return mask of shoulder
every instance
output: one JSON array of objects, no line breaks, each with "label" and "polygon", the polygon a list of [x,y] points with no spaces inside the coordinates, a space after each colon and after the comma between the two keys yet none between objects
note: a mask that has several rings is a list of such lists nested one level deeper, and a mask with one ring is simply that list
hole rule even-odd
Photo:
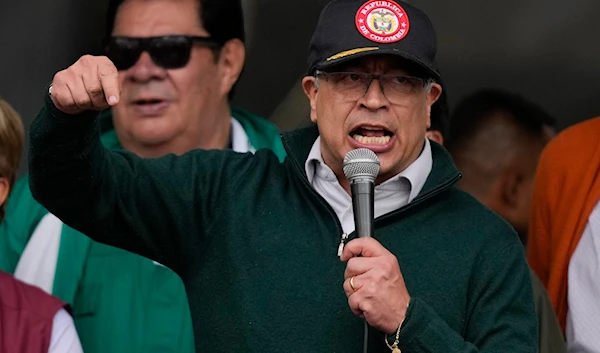
[{"label": "shoulder", "polygon": [[[10,223],[13,226],[23,227],[32,225],[32,223],[37,224],[42,217],[49,212],[33,198],[30,188],[28,175],[25,175],[16,182],[11,193],[7,203],[6,218],[4,222]],[[7,224],[3,224],[4,227]]]},{"label": "shoulder", "polygon": [[579,123],[569,127],[558,134],[555,138],[550,141],[544,150],[540,158],[540,165],[548,163],[554,166],[562,164],[572,165],[574,156],[578,156],[577,160],[583,160],[588,159],[584,156],[589,156],[600,148],[589,148],[593,145],[590,141],[595,141],[600,133],[600,117],[596,117]]},{"label": "shoulder", "polygon": [[454,185],[443,194],[439,196],[436,202],[438,210],[436,216],[437,222],[442,224],[450,230],[457,241],[465,244],[478,245],[485,248],[491,247],[495,249],[518,245],[518,249],[522,247],[516,232],[512,226],[497,214],[485,206],[472,196]]}]

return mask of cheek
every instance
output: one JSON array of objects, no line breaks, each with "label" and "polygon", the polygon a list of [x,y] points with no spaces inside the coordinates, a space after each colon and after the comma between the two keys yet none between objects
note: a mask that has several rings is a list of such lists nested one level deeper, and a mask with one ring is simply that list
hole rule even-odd
[{"label": "cheek", "polygon": [[328,126],[330,129],[339,134],[344,134],[346,129],[345,127],[349,117],[351,114],[354,107],[352,103],[338,101],[326,91],[321,91],[317,99],[316,106],[317,118],[319,126]]},{"label": "cheek", "polygon": [[214,97],[218,92],[218,88],[214,81],[214,77],[216,74],[208,72],[205,70],[195,70],[191,68],[188,68],[172,72],[170,78],[178,96],[179,105],[181,105],[184,109],[195,106],[203,106],[206,102],[216,100]]}]

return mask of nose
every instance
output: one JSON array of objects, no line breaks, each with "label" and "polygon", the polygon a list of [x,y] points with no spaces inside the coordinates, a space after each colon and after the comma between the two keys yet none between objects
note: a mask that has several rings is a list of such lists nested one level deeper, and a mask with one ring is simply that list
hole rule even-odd
[{"label": "nose", "polygon": [[140,56],[137,61],[132,67],[127,70],[125,75],[126,79],[131,81],[138,82],[145,82],[153,80],[162,80],[166,78],[167,74],[166,70],[156,65],[153,61],[148,52],[144,51]]},{"label": "nose", "polygon": [[382,109],[388,109],[390,104],[384,93],[383,89],[380,83],[379,79],[373,79],[370,83],[365,94],[360,98],[359,102],[361,106],[373,111],[376,111]]}]

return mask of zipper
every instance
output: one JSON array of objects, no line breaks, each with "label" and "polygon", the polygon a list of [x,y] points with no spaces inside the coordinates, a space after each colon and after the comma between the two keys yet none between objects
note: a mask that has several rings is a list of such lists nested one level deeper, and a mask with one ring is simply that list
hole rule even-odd
[{"label": "zipper", "polygon": [[341,236],[341,240],[339,245],[338,247],[338,251],[337,256],[340,257],[342,256],[343,251],[346,241],[348,238],[348,234],[344,233]]},{"label": "zipper", "polygon": [[[347,242],[356,238],[355,230],[349,234],[343,232],[339,219],[331,207],[323,197],[313,189],[298,162],[295,158],[290,158],[295,169],[303,183],[319,200],[322,206],[326,209],[328,213],[335,221],[338,233],[342,233],[340,243],[338,246],[338,257],[340,257]],[[458,173],[451,179],[450,179],[430,192],[426,194],[417,197],[411,202],[395,211],[382,216],[374,220],[375,227],[380,223],[393,217],[396,217],[410,210],[445,191],[451,186],[455,184],[461,177],[462,173]],[[288,153],[288,157],[293,155],[290,151],[289,146],[283,137],[282,140],[284,147]]]},{"label": "zipper", "polygon": [[316,196],[319,201],[321,205],[327,212],[330,217],[334,220],[338,234],[342,233],[342,239],[338,248],[338,252],[343,251],[343,247],[348,237],[343,231],[341,224],[337,215],[327,201],[317,192],[314,189],[306,177],[305,172],[301,167],[298,162],[295,158],[290,158],[293,154],[289,152],[291,152],[288,144],[286,140],[282,137],[282,141],[294,168],[298,174],[298,176],[302,181],[303,185],[308,189],[309,189],[312,194]]}]

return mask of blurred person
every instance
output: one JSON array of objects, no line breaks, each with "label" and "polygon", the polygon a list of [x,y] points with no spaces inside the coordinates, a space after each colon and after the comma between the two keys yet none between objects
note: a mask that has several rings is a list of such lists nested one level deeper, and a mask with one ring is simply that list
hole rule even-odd
[{"label": "blurred person", "polygon": [[600,134],[600,118],[595,118],[575,125],[563,131],[549,143],[541,155],[534,187],[531,220],[529,230],[530,243],[528,251],[529,263],[547,288],[561,325],[565,332],[568,351],[579,353],[600,351],[600,208],[600,144],[597,139]]},{"label": "blurred person", "polygon": [[[82,351],[73,320],[69,312],[68,304],[44,292],[40,289],[21,282],[5,272],[0,271],[0,353],[78,353]],[[20,118],[11,106],[0,97],[0,225],[6,215],[6,201],[14,184],[22,150],[23,140],[23,126]]]},{"label": "blurred person", "polygon": [[527,245],[527,237],[533,182],[539,157],[544,147],[553,135],[548,132],[553,129],[554,118],[537,105],[528,101],[520,96],[500,90],[482,90],[465,98],[453,111],[450,121],[448,137],[445,146],[452,156],[463,177],[457,185],[475,197],[509,222],[516,230],[524,245]]},{"label": "blurred person", "polygon": [[[252,152],[264,148],[272,148],[281,159],[285,155],[277,128],[265,120],[239,108],[230,108],[229,98],[242,70],[245,58],[243,17],[239,0],[170,1],[166,0],[129,0],[112,3],[108,17],[111,34],[106,43],[106,53],[118,65],[122,102],[102,115],[102,144],[111,151],[123,149],[144,157],[157,157],[171,153],[179,155],[194,149],[231,149],[237,152]],[[182,281],[175,273],[155,262],[129,252],[95,242],[62,223],[32,198],[27,177],[18,182],[9,203],[9,216],[0,227],[0,267],[27,282],[36,285],[70,303],[85,352],[194,352],[194,347],[190,311]]]},{"label": "blurred person", "polygon": [[[170,155],[157,159],[142,159],[128,152],[106,150],[99,142],[97,110],[122,102],[116,66],[106,57],[84,57],[55,76],[45,104],[31,128],[30,181],[33,195],[63,220],[97,240],[143,254],[175,270],[185,282],[194,323],[197,351],[294,352],[357,352],[363,348],[365,320],[368,324],[368,352],[537,352],[537,325],[527,265],[518,236],[503,220],[453,185],[461,177],[445,150],[425,137],[432,105],[440,96],[439,74],[433,67],[436,50],[435,30],[426,14],[406,2],[339,0],[330,2],[321,14],[310,45],[307,74],[302,83],[310,103],[313,126],[282,135],[288,155],[283,164],[272,151],[263,150],[253,154],[198,150],[179,156]],[[375,238],[358,238],[354,230],[350,183],[341,170],[345,154],[357,148],[368,148],[379,156],[380,170],[375,182]]]},{"label": "blurred person", "polygon": [[[533,181],[538,160],[544,146],[553,135],[555,120],[542,108],[516,94],[496,89],[484,89],[465,97],[457,106],[451,118],[446,146],[464,177],[457,185],[474,196],[485,205],[505,219],[516,229],[524,245],[527,245],[527,232]],[[538,277],[531,271],[534,296],[538,318],[539,334],[539,352],[558,353],[566,351],[563,336],[547,292]]]}]

